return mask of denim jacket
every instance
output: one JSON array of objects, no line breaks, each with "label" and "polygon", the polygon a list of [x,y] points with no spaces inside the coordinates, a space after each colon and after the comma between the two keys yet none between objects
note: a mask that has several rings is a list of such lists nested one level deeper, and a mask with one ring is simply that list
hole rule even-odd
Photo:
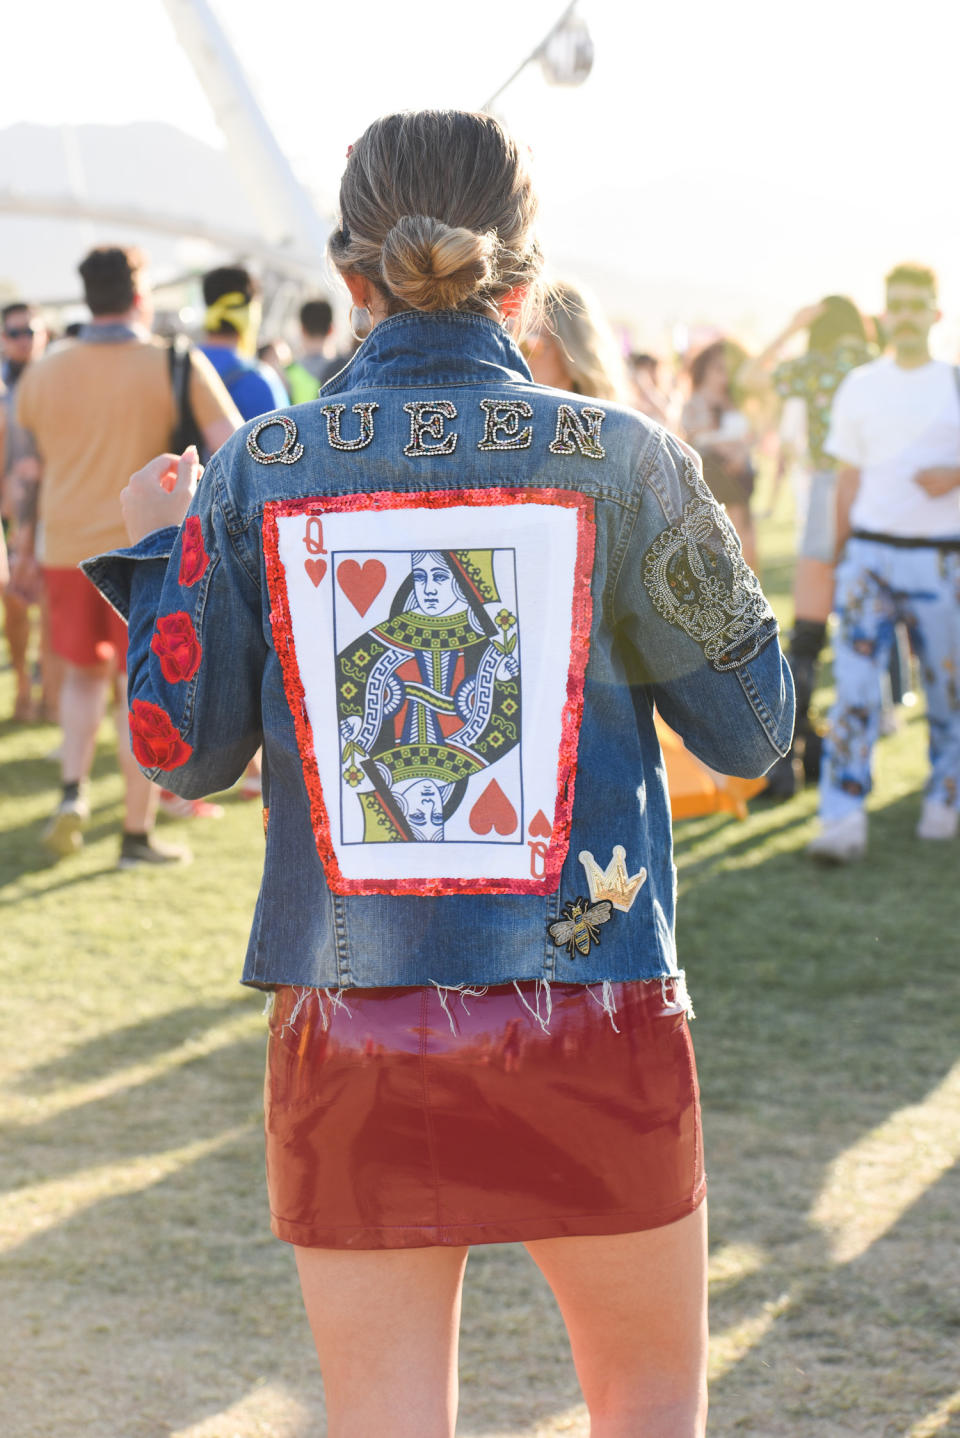
[{"label": "denim jacket", "polygon": [[267,852],[242,981],[256,987],[471,986],[531,979],[590,984],[676,975],[674,871],[668,789],[653,720],[654,705],[702,761],[727,775],[758,776],[789,749],[794,699],[773,616],[725,515],[705,486],[695,456],[672,435],[628,408],[534,385],[522,355],[499,325],[480,316],[404,313],[381,322],[316,401],[276,412],[242,428],[209,462],[182,528],[155,531],[135,546],[86,561],[85,572],[128,622],[131,746],[145,773],[188,798],[227,788],[262,744]]}]

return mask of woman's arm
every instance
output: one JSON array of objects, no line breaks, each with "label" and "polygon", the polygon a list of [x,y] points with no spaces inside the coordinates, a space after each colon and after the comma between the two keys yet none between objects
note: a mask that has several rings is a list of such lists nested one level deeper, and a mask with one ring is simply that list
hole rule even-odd
[{"label": "woman's arm", "polygon": [[195,451],[180,457],[163,455],[133,476],[121,500],[134,547],[85,561],[82,568],[129,624],[128,699],[132,751],[145,774],[186,797],[197,797],[228,787],[238,778],[261,743],[260,684],[267,653],[262,624],[259,573],[253,546],[228,530],[221,499],[222,476],[217,458],[208,466],[191,499],[191,489],[200,471]]},{"label": "woman's arm", "polygon": [[785,329],[755,358],[748,357],[740,368],[737,378],[743,389],[752,392],[764,390],[770,383],[770,374],[788,343],[798,334],[810,327],[823,311],[824,307],[821,302],[801,309],[791,320]]},{"label": "woman's arm", "polygon": [[720,772],[747,777],[760,775],[789,750],[793,726],[794,702],[791,674],[777,642],[777,622],[754,574],[745,563],[737,536],[703,481],[698,465],[668,435],[645,480],[614,590],[613,605],[628,682],[649,687],[663,717],[701,760]]}]

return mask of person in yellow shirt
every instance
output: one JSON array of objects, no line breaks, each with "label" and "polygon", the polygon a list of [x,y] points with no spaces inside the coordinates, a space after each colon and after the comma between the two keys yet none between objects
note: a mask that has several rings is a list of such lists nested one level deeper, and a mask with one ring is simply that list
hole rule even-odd
[{"label": "person in yellow shirt", "polygon": [[[61,695],[63,794],[43,837],[53,853],[64,855],[80,847],[89,809],[83,789],[91,765],[97,732],[116,674],[125,675],[126,626],[76,567],[82,558],[127,544],[118,496],[132,473],[151,456],[168,448],[178,420],[167,345],[148,333],[152,315],[143,254],[135,248],[103,247],[92,250],[78,267],[92,319],[75,340],[58,345],[24,374],[17,395],[17,421],[32,435],[40,465],[40,482],[29,489],[19,515],[17,566],[41,562],[49,607],[52,648],[66,663]],[[120,763],[125,783],[125,815],[119,866],[182,860],[187,853],[152,836],[158,792],[133,762],[126,730],[125,684],[121,684],[117,707]],[[195,349],[190,354],[189,401],[209,450],[218,448],[238,426],[241,418],[209,361]]]}]

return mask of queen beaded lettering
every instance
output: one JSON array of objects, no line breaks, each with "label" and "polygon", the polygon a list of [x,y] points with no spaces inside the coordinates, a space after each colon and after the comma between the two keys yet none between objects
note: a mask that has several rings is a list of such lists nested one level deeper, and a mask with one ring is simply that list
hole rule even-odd
[{"label": "queen beaded lettering", "polygon": [[484,434],[477,447],[480,451],[502,451],[528,449],[532,441],[532,426],[519,427],[521,420],[533,418],[533,409],[526,400],[499,400],[481,399],[480,404],[485,414]]},{"label": "queen beaded lettering", "polygon": [[[404,409],[410,416],[410,442],[404,449],[404,454],[409,457],[430,457],[453,454],[459,437],[455,432],[444,436],[444,420],[457,419],[457,409],[451,401],[443,400],[425,401],[412,401],[403,405]],[[428,445],[426,441],[427,435],[436,442]]]},{"label": "queen beaded lettering", "polygon": [[550,453],[557,455],[574,455],[578,449],[581,455],[598,460],[604,458],[606,452],[600,442],[600,430],[606,414],[601,408],[589,406],[582,408],[579,414],[569,405],[562,404],[558,407],[555,438],[549,446]]},{"label": "queen beaded lettering", "polygon": [[360,402],[352,406],[352,413],[360,418],[360,428],[358,437],[352,440],[344,440],[341,431],[341,418],[346,408],[345,404],[327,404],[323,406],[323,412],[326,418],[328,440],[331,447],[343,451],[359,451],[368,446],[374,438],[374,425],[373,414],[379,407],[378,402]]},{"label": "queen beaded lettering", "polygon": [[[246,440],[247,451],[254,460],[262,464],[291,464],[297,462],[304,454],[304,447],[298,440],[297,426],[291,418],[285,415],[271,414],[260,420],[249,433]],[[264,451],[259,444],[259,437],[266,429],[279,425],[283,431],[283,440],[279,449],[272,451]]]}]

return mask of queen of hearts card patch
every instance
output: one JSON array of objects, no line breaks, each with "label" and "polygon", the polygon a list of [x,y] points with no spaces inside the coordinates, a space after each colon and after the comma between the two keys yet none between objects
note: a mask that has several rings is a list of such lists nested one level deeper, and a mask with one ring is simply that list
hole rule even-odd
[{"label": "queen of hearts card patch", "polygon": [[264,508],[264,537],[274,637],[297,734],[318,849],[331,890],[343,894],[549,893],[556,890],[568,843],[591,616],[590,584],[594,547],[593,502],[573,490],[495,489],[362,494],[272,502]]}]

